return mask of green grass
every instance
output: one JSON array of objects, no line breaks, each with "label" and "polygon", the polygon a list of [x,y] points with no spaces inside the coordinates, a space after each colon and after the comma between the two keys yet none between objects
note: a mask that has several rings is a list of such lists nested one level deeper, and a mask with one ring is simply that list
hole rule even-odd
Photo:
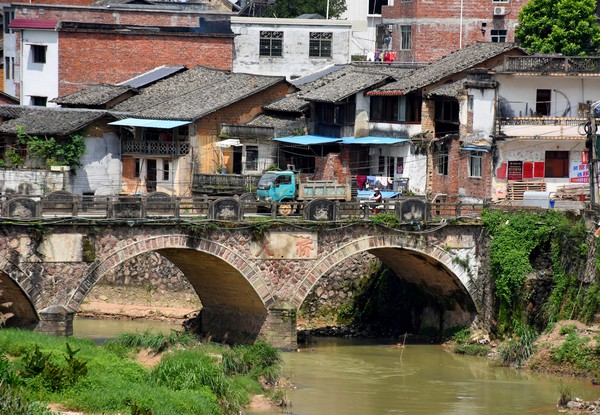
[{"label": "green grass", "polygon": [[126,348],[145,348],[155,352],[162,352],[175,346],[180,346],[185,347],[198,344],[199,340],[195,335],[187,333],[172,331],[167,334],[159,332],[155,333],[150,330],[143,332],[130,332],[122,333],[110,342],[111,343],[123,346]]},{"label": "green grass", "polygon": [[[196,338],[183,336],[159,336],[149,333],[123,335],[120,340],[99,347],[89,340],[53,337],[20,330],[0,329],[0,356],[9,355],[11,360],[0,359],[0,383],[11,374],[24,381],[21,389],[11,388],[11,394],[18,390],[16,397],[23,402],[22,406],[35,405],[37,401],[62,403],[67,409],[98,414],[131,414],[138,408],[151,410],[153,415],[219,415],[239,413],[248,402],[250,393],[258,393],[263,389],[253,373],[264,373],[263,365],[279,366],[280,360],[278,352],[262,345],[239,348],[242,354],[252,356],[257,366],[247,374],[234,373],[226,374],[221,363],[221,355],[231,349],[224,346],[197,343]],[[24,363],[27,359],[43,363],[50,360],[57,365],[67,366],[67,342],[73,350],[78,350],[75,357],[86,365],[87,374],[58,388],[48,387],[43,380],[41,369],[27,377]],[[161,349],[175,346],[178,350],[164,353],[160,363],[153,369],[146,368],[131,359],[137,349],[144,347]],[[22,412],[23,414],[46,415],[42,412]],[[185,344],[190,349],[181,349]]]},{"label": "green grass", "polygon": [[458,344],[452,349],[455,353],[473,356],[486,356],[490,352],[491,348],[487,346],[478,344]]}]

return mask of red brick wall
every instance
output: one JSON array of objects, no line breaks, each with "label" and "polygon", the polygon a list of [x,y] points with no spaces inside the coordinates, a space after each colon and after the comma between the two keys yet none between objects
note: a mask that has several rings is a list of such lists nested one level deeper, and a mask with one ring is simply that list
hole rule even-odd
[{"label": "red brick wall", "polygon": [[[383,23],[394,24],[394,34],[392,40],[392,49],[397,50],[398,61],[430,62],[438,59],[461,47],[460,36],[461,0],[414,0],[410,2],[395,1],[393,6],[387,6],[382,9]],[[514,42],[514,27],[521,9],[528,0],[512,0],[508,3],[494,3],[489,0],[463,0],[462,15],[462,47],[478,41],[491,41],[491,29],[507,29],[507,42]],[[411,40],[412,46],[411,50],[400,50],[400,25],[412,25]],[[494,7],[505,7],[506,15],[502,16],[493,16]],[[484,33],[482,29],[482,23],[486,24]]]},{"label": "red brick wall", "polygon": [[[460,195],[483,199],[489,199],[491,196],[491,157],[490,153],[483,153],[482,168],[481,178],[469,177],[469,159],[470,151],[460,151],[461,146],[459,140],[446,140],[449,147],[448,166],[448,175],[443,175],[437,172],[437,163],[432,163],[431,182],[431,192],[433,196],[437,194],[443,194],[447,195],[446,200],[450,203],[457,201],[459,194],[459,189],[462,189]],[[437,160],[438,154],[436,147],[432,147],[432,151],[431,155],[433,160]]]},{"label": "red brick wall", "polygon": [[137,35],[59,32],[59,96],[73,92],[90,83],[114,83],[126,80],[161,65],[184,65],[188,67],[202,65],[219,69],[232,70],[232,61],[233,39],[226,37],[203,37],[151,35]]}]

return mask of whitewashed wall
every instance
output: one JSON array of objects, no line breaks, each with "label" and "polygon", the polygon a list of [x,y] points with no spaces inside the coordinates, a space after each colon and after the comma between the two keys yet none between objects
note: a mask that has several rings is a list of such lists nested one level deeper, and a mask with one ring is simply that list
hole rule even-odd
[{"label": "whitewashed wall", "polygon": [[[496,141],[498,159],[494,167],[493,184],[493,192],[492,196],[495,200],[500,199],[505,197],[507,183],[507,179],[498,179],[495,173],[502,163],[506,163],[509,161],[522,161],[545,162],[545,151],[569,151],[569,155],[570,177],[576,177],[572,166],[581,164],[581,153],[586,150],[584,140],[580,141],[566,140],[562,141],[558,140],[549,141],[533,140]],[[555,192],[557,187],[570,184],[570,178],[545,178],[527,179],[534,181],[544,181],[546,184],[546,190],[550,192]]]},{"label": "whitewashed wall", "polygon": [[[233,72],[277,76],[285,76],[288,80],[307,75],[325,67],[335,64],[345,64],[350,62],[349,43],[351,25],[348,21],[334,20],[302,19],[286,19],[239,17],[231,17],[231,24],[232,31],[236,36],[234,40]],[[309,58],[309,32],[333,32],[332,58]],[[259,45],[260,33],[263,30],[284,32],[282,57],[259,56]]]},{"label": "whitewashed wall", "polygon": [[0,187],[2,195],[11,195],[15,194],[31,196],[43,196],[53,191],[62,190],[70,191],[68,180],[69,172],[56,172],[44,170],[40,170],[18,169],[14,170],[6,169],[0,169]]},{"label": "whitewashed wall", "polygon": [[[36,96],[47,97],[48,101],[58,96],[58,32],[42,30],[22,30],[22,37],[21,58],[20,62],[22,77],[20,102],[24,105],[31,105],[31,96]],[[46,63],[33,63],[31,53],[31,45],[46,45]],[[47,106],[57,106],[48,102]]]},{"label": "whitewashed wall", "polygon": [[115,134],[111,133],[98,137],[85,137],[86,153],[81,157],[82,167],[77,169],[75,176],[72,179],[72,187],[70,191],[75,194],[82,195],[83,193],[94,192],[95,195],[110,195],[119,194],[121,187],[121,170],[122,170],[119,138]]}]

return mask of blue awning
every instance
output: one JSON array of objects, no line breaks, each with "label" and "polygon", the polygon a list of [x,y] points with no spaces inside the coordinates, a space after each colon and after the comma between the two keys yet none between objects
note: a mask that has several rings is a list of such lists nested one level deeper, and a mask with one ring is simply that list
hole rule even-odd
[{"label": "blue awning", "polygon": [[285,137],[273,138],[273,140],[290,144],[305,145],[313,145],[334,143],[343,141],[339,138],[326,137],[322,136],[310,135],[303,135],[301,136],[291,136]]},{"label": "blue awning", "polygon": [[460,149],[466,151],[475,151],[488,152],[489,150],[490,149],[486,147],[469,146],[465,146],[460,148]]},{"label": "blue awning", "polygon": [[368,136],[366,137],[355,138],[353,137],[345,137],[341,140],[343,140],[343,144],[353,144],[376,145],[390,145],[408,141],[408,138],[398,138],[384,137]]},{"label": "blue awning", "polygon": [[155,128],[160,129],[170,129],[174,128],[191,123],[191,121],[181,121],[165,120],[151,119],[129,118],[109,123],[109,125],[125,126],[138,127]]}]

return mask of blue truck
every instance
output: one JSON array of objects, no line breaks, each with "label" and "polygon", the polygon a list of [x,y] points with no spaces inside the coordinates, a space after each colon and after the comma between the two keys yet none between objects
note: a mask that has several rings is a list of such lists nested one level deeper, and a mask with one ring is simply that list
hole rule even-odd
[{"label": "blue truck", "polygon": [[[341,184],[336,181],[315,180],[301,181],[298,173],[290,170],[284,171],[270,171],[263,174],[258,183],[256,193],[258,202],[269,203],[280,203],[278,210],[279,214],[286,216],[292,213],[294,209],[293,202],[300,202],[307,201],[319,198],[324,199],[344,201],[350,201],[352,197],[350,184]],[[291,202],[288,204],[283,202]]]}]

